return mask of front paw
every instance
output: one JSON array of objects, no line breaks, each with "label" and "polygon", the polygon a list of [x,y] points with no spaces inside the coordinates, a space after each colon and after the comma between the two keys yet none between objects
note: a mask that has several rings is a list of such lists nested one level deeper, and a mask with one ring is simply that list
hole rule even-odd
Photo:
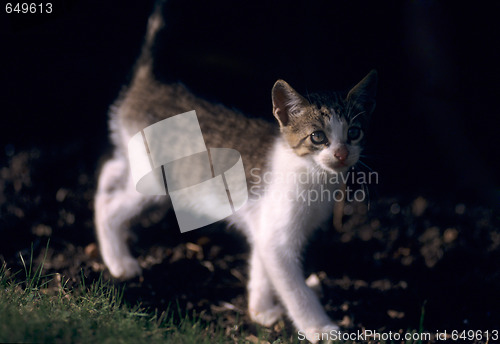
[{"label": "front paw", "polygon": [[123,257],[118,260],[116,260],[112,263],[107,265],[112,276],[116,278],[124,280],[133,278],[142,274],[142,270],[138,262],[135,258],[131,257]]},{"label": "front paw", "polygon": [[280,319],[284,311],[283,307],[280,305],[274,305],[271,307],[263,310],[249,309],[250,316],[253,321],[257,323],[266,327],[272,326],[276,321]]},{"label": "front paw", "polygon": [[333,342],[337,335],[340,328],[336,325],[332,323],[322,327],[316,328],[309,328],[305,330],[299,332],[299,339],[306,339],[310,342],[314,344],[320,342],[324,343],[328,343]]}]

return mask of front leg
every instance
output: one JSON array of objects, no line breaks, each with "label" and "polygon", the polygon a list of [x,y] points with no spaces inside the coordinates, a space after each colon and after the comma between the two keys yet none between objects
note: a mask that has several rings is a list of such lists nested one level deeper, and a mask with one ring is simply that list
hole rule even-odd
[{"label": "front leg", "polygon": [[314,292],[306,285],[300,260],[300,254],[304,240],[294,231],[298,228],[262,228],[260,239],[255,242],[255,249],[265,269],[266,274],[270,280],[275,289],[277,294],[285,306],[291,319],[298,330],[303,331],[312,342],[316,342],[315,337],[319,334],[333,330],[337,330],[340,328],[333,324],[327,315]]}]

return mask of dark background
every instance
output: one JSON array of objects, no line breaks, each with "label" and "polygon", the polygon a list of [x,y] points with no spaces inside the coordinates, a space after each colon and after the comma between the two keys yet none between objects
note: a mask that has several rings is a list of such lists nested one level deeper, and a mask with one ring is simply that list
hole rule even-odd
[{"label": "dark background", "polygon": [[[163,45],[154,69],[161,79],[181,81],[201,96],[241,110],[248,115],[272,119],[270,90],[276,79],[283,78],[302,93],[323,89],[348,90],[374,67],[379,71],[378,103],[372,119],[364,162],[380,174],[380,185],[370,187],[372,210],[367,214],[346,216],[342,232],[320,232],[310,250],[311,271],[325,271],[320,277],[325,292],[322,302],[335,321],[348,317],[360,328],[418,328],[421,306],[426,304],[426,327],[443,330],[462,328],[481,329],[498,325],[500,318],[498,292],[500,285],[500,216],[492,210],[500,206],[499,112],[498,105],[500,72],[499,25],[500,2],[472,3],[437,1],[330,1],[306,2],[283,1],[255,2],[205,1],[175,0],[166,5],[167,27],[162,36]],[[0,11],[0,260],[15,270],[22,270],[19,254],[29,259],[31,242],[38,261],[47,253],[46,270],[70,277],[72,285],[78,285],[82,270],[88,278],[110,277],[98,255],[95,243],[92,203],[98,168],[109,148],[107,133],[107,110],[131,76],[132,67],[139,54],[153,1],[57,1],[53,1],[53,15],[5,14],[3,4]],[[157,262],[144,271],[144,281],[127,283],[127,302],[139,301],[152,309],[164,307],[166,301],[180,299],[183,306],[207,310],[208,321],[219,318],[211,306],[224,300],[245,310],[245,283],[247,248],[203,230],[181,235],[172,220],[141,237],[133,254]],[[195,258],[186,247],[187,241],[201,246],[205,256]],[[203,260],[214,255],[215,272],[206,270]],[[405,313],[403,319],[388,315],[391,309]],[[176,278],[177,274],[200,270],[189,278]],[[231,276],[233,270],[239,271],[243,278]],[[244,323],[252,325],[242,312]]]},{"label": "dark background", "polygon": [[[498,3],[484,4],[432,1],[363,2],[349,1],[287,2],[283,1],[245,2],[236,6],[234,2],[171,1],[167,6],[168,28],[164,38],[167,45],[156,68],[167,77],[182,81],[196,93],[239,109],[251,116],[271,117],[270,89],[277,78],[284,78],[301,92],[322,89],[344,90],[354,85],[372,68],[379,70],[380,82],[377,108],[372,120],[366,163],[380,173],[381,186],[377,192],[384,194],[430,194],[438,198],[499,204],[498,113],[499,42]],[[106,111],[130,76],[132,66],[139,53],[148,15],[153,7],[153,1],[54,1],[54,13],[49,15],[9,14],[2,19],[1,128],[0,144],[9,152],[32,145],[61,144],[78,142],[88,147],[89,159],[106,146]]]}]

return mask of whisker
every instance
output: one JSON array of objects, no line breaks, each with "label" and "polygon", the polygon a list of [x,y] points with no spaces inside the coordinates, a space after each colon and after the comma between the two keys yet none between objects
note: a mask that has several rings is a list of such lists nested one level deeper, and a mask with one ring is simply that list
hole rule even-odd
[{"label": "whisker", "polygon": [[[367,209],[370,210],[371,204],[370,194],[369,189],[369,184],[365,182],[361,184],[363,191],[366,192],[367,205]],[[358,169],[360,173],[362,171],[357,163],[353,167],[353,169]],[[365,165],[365,164],[358,160],[358,162],[359,162],[369,168],[369,167]]]},{"label": "whisker", "polygon": [[359,113],[354,116],[350,121],[351,123],[359,116],[366,113],[366,111],[363,111]]},{"label": "whisker", "polygon": [[372,160],[376,160],[387,159],[391,157],[390,155],[384,154],[376,154],[370,153],[370,155],[366,155],[362,154],[358,155],[362,158]]},{"label": "whisker", "polygon": [[358,164],[359,163],[369,170],[373,172],[373,169],[366,164],[360,160],[358,160]]},{"label": "whisker", "polygon": [[363,190],[366,190],[367,199],[368,203],[367,206],[368,210],[370,210],[371,202],[370,196],[369,187],[366,182],[361,185],[363,186]]},{"label": "whisker", "polygon": [[311,101],[307,87],[306,88],[306,96],[310,104],[312,104],[312,101]]}]

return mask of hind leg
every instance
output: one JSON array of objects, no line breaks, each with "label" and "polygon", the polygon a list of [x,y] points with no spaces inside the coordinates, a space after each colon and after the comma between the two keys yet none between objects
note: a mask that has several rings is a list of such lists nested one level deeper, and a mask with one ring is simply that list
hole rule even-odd
[{"label": "hind leg", "polygon": [[101,255],[106,265],[114,277],[124,279],[132,278],[141,274],[141,268],[137,260],[132,256],[127,244],[127,240],[131,221],[139,216],[147,207],[164,199],[157,196],[145,196],[136,191],[129,174],[126,158],[115,157],[105,163],[100,173],[97,193],[95,199],[95,222]]},{"label": "hind leg", "polygon": [[250,261],[250,279],[248,284],[249,302],[249,313],[252,320],[264,326],[268,327],[275,323],[282,315],[284,311],[281,305],[276,303],[276,297],[271,282],[268,277],[262,262],[254,247],[252,250]]}]

